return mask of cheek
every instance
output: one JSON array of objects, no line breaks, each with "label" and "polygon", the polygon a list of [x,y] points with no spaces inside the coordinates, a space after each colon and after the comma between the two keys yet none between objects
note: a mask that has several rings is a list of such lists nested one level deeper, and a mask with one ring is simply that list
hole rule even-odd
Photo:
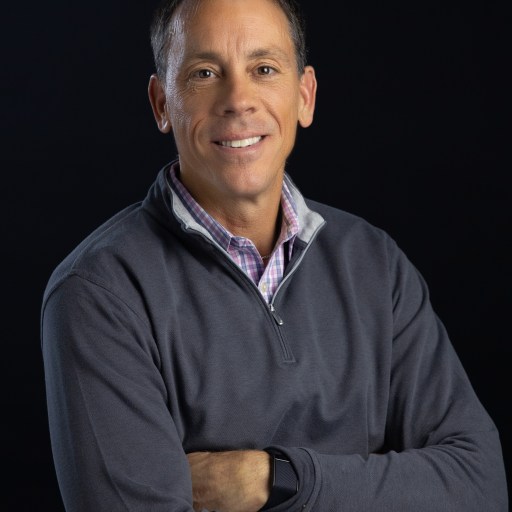
[{"label": "cheek", "polygon": [[180,97],[179,101],[174,102],[173,107],[170,114],[172,122],[173,130],[176,141],[181,148],[196,146],[201,141],[208,139],[207,134],[207,116],[198,101],[187,101],[187,97]]},{"label": "cheek", "polygon": [[281,122],[282,124],[283,135],[289,139],[294,138],[297,130],[298,122],[298,107],[294,104],[288,107],[287,109],[283,110]]},{"label": "cheek", "polygon": [[167,89],[166,101],[169,108],[169,112],[172,118],[174,118],[175,122],[183,118],[187,110],[185,100],[183,96],[178,89],[174,87]]},{"label": "cheek", "polygon": [[193,121],[192,121],[195,116],[195,112],[193,104],[192,105],[187,102],[187,98],[178,91],[170,90],[167,99],[167,105],[170,105],[169,113],[175,134],[182,132],[187,132]]},{"label": "cheek", "polygon": [[297,94],[290,95],[290,90],[293,90],[292,86],[274,91],[274,94],[267,96],[267,100],[270,110],[274,112],[283,132],[294,131],[298,120],[299,102],[299,98]]}]

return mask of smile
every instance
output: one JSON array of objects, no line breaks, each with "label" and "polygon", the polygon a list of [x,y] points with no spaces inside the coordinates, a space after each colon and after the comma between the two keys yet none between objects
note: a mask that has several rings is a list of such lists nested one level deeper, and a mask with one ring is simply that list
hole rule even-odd
[{"label": "smile", "polygon": [[224,141],[220,141],[217,143],[224,147],[239,148],[244,148],[255,144],[264,138],[261,136],[256,136],[258,137],[253,137],[245,139],[239,140]]}]

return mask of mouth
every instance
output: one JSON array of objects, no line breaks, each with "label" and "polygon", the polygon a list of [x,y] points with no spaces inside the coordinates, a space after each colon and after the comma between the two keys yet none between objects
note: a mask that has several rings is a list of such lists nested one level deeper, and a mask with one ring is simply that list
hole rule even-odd
[{"label": "mouth", "polygon": [[259,142],[263,139],[263,136],[255,136],[257,137],[252,137],[244,139],[236,140],[218,141],[214,142],[219,145],[224,147],[235,148],[245,148],[253,145]]}]

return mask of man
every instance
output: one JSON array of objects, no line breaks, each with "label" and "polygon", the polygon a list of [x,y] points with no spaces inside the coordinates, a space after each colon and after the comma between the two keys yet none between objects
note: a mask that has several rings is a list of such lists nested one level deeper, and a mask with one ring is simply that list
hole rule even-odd
[{"label": "man", "polygon": [[440,322],[431,307],[425,282],[387,233],[352,215],[303,198],[284,169],[299,127],[308,127],[313,119],[316,91],[315,69],[306,65],[303,33],[295,4],[286,0],[169,0],[157,11],[151,32],[157,70],[149,82],[149,96],[159,131],[173,135],[180,157],[161,171],[144,201],[120,212],[84,240],[56,269],[46,289],[42,314],[42,344],[46,376],[50,429],[59,485],[67,511],[185,511],[250,512],[259,510],[368,511],[507,511],[507,494],[500,442],[494,424],[478,400]]}]

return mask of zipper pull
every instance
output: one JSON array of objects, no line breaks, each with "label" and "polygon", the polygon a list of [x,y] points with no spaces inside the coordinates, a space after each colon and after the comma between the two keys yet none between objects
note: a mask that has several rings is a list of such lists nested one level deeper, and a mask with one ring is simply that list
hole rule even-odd
[{"label": "zipper pull", "polygon": [[271,313],[274,319],[279,326],[282,326],[284,323],[280,316],[276,312],[274,307],[273,304],[271,304],[269,305]]}]

